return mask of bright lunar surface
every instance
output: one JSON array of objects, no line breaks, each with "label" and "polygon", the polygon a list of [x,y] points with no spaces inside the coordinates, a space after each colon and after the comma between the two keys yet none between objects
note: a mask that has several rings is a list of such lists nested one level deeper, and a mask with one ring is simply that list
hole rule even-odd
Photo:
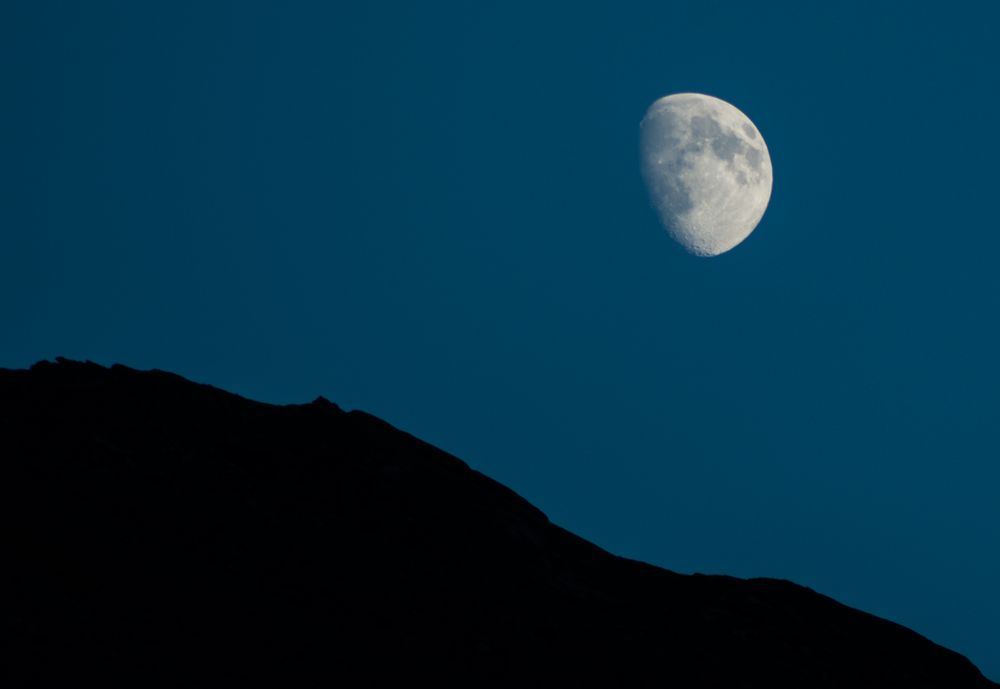
[{"label": "bright lunar surface", "polygon": [[713,256],[726,252],[744,240],[755,228],[764,214],[772,190],[772,167],[767,147],[760,133],[748,117],[727,102],[703,94],[684,93],[661,97],[649,107],[640,125],[640,141],[642,173],[653,204],[670,235],[694,255]]}]

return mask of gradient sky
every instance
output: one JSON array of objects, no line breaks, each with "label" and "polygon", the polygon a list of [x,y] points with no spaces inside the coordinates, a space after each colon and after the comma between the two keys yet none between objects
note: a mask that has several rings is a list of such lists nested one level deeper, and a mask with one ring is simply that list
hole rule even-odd
[{"label": "gradient sky", "polygon": [[[165,369],[267,402],[306,402],[321,394],[347,408],[362,408],[455,454],[528,498],[558,523],[614,552],[679,571],[787,578],[904,625],[968,656],[989,676],[1000,680],[1000,349],[997,197],[998,9],[987,3],[504,2],[404,3],[5,0],[0,12],[0,367],[21,367],[56,356]],[[748,241],[718,259],[695,259],[670,240],[650,208],[638,171],[638,122],[653,99],[682,90],[708,93],[733,103],[755,122],[768,143],[776,177],[769,210]]]}]

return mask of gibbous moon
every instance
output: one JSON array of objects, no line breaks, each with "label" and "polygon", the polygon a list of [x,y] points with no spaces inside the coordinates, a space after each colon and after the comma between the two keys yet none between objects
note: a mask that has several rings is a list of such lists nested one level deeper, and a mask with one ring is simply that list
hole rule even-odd
[{"label": "gibbous moon", "polygon": [[757,226],[768,204],[772,187],[772,169],[768,149],[760,133],[748,117],[727,102],[704,94],[684,93],[661,97],[649,107],[640,123],[640,145],[642,174],[653,204],[670,235],[690,252],[699,256],[718,256],[741,243]]}]

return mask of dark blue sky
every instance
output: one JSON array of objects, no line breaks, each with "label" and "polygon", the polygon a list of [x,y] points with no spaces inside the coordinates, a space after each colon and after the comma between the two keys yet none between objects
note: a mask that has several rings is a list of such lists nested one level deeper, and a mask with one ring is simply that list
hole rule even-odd
[{"label": "dark blue sky", "polygon": [[[169,370],[268,402],[305,402],[321,394],[348,408],[363,408],[457,455],[526,496],[557,522],[615,552],[676,570],[788,578],[907,626],[967,655],[993,678],[1000,678],[1000,429],[1000,285],[997,199],[998,13],[983,3],[636,3],[477,3],[66,2],[6,1],[0,10],[0,366],[21,367],[56,355]],[[725,98],[752,118],[770,146],[775,179],[770,208],[748,241],[717,259],[692,258],[667,237],[649,206],[638,171],[638,122],[656,97],[683,90]]]}]

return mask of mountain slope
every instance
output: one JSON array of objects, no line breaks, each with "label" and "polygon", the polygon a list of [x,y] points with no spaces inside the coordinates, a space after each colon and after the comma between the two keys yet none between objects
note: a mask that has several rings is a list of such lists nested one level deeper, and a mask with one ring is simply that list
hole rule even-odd
[{"label": "mountain slope", "polygon": [[18,371],[0,369],[0,528],[5,554],[0,642],[0,679],[6,686],[103,684],[146,686],[234,683],[275,686],[388,685],[421,678],[470,686],[845,687],[992,687],[968,660],[906,629],[785,581],[680,574],[616,557],[550,523],[541,511],[457,459],[369,415],[343,410],[321,398],[307,405],[276,406],[258,403],[169,374],[61,360]]}]

